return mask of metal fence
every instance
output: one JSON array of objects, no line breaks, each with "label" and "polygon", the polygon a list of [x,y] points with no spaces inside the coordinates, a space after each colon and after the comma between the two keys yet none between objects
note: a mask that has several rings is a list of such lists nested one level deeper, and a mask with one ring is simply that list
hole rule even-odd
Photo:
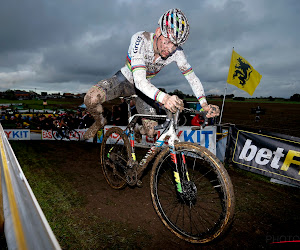
[{"label": "metal fence", "polygon": [[4,198],[0,200],[3,212],[0,205],[0,223],[0,229],[4,227],[4,232],[8,249],[61,249],[33,193],[19,164],[0,123],[0,162],[1,182],[2,192],[0,195]]}]

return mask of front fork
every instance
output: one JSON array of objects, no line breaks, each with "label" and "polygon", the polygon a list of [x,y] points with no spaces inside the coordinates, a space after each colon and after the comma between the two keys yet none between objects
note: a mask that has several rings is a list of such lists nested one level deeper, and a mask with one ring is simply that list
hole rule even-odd
[{"label": "front fork", "polygon": [[184,192],[183,188],[184,188],[183,182],[188,182],[190,181],[188,172],[186,164],[185,156],[183,152],[181,152],[179,157],[181,156],[182,159],[180,169],[178,165],[177,156],[175,151],[175,147],[170,146],[170,153],[172,161],[175,165],[173,172],[176,184],[176,188],[178,192],[182,194]]}]

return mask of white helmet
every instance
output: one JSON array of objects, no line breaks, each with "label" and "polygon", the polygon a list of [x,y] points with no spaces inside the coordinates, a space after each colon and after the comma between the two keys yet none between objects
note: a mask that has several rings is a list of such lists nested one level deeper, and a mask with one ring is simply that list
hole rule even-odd
[{"label": "white helmet", "polygon": [[170,39],[175,45],[181,45],[186,41],[189,34],[189,25],[188,21],[186,17],[181,10],[176,8],[177,9],[171,9],[169,10],[161,16],[158,22],[159,25],[163,36]]}]

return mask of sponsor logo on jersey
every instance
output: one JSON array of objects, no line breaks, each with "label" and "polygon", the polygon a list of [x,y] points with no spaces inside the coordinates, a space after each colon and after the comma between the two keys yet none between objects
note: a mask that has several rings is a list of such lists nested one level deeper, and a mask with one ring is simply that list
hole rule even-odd
[{"label": "sponsor logo on jersey", "polygon": [[142,37],[138,36],[138,37],[135,43],[133,50],[134,53],[137,53],[138,51],[139,46],[142,40]]}]

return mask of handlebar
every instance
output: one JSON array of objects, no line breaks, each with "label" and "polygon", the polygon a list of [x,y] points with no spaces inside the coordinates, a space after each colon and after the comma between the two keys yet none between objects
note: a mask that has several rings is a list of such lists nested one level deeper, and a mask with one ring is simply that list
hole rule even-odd
[{"label": "handlebar", "polygon": [[201,115],[204,119],[204,122],[200,127],[196,126],[192,127],[192,130],[197,130],[202,129],[206,126],[208,125],[208,119],[206,115],[207,115],[207,111],[201,111],[192,109],[184,108],[185,112],[197,114]]},{"label": "handlebar", "polygon": [[[154,127],[155,130],[164,129],[168,127],[170,124],[172,120],[176,126],[178,121],[180,110],[177,110],[176,113],[172,113],[172,112],[164,108],[163,108],[166,112],[167,113],[167,117],[164,123]],[[192,127],[192,130],[201,129],[203,129],[208,123],[208,118],[206,117],[207,113],[206,111],[200,111],[192,109],[184,108],[184,110],[186,113],[199,114],[204,117],[204,123],[199,127]]]}]

